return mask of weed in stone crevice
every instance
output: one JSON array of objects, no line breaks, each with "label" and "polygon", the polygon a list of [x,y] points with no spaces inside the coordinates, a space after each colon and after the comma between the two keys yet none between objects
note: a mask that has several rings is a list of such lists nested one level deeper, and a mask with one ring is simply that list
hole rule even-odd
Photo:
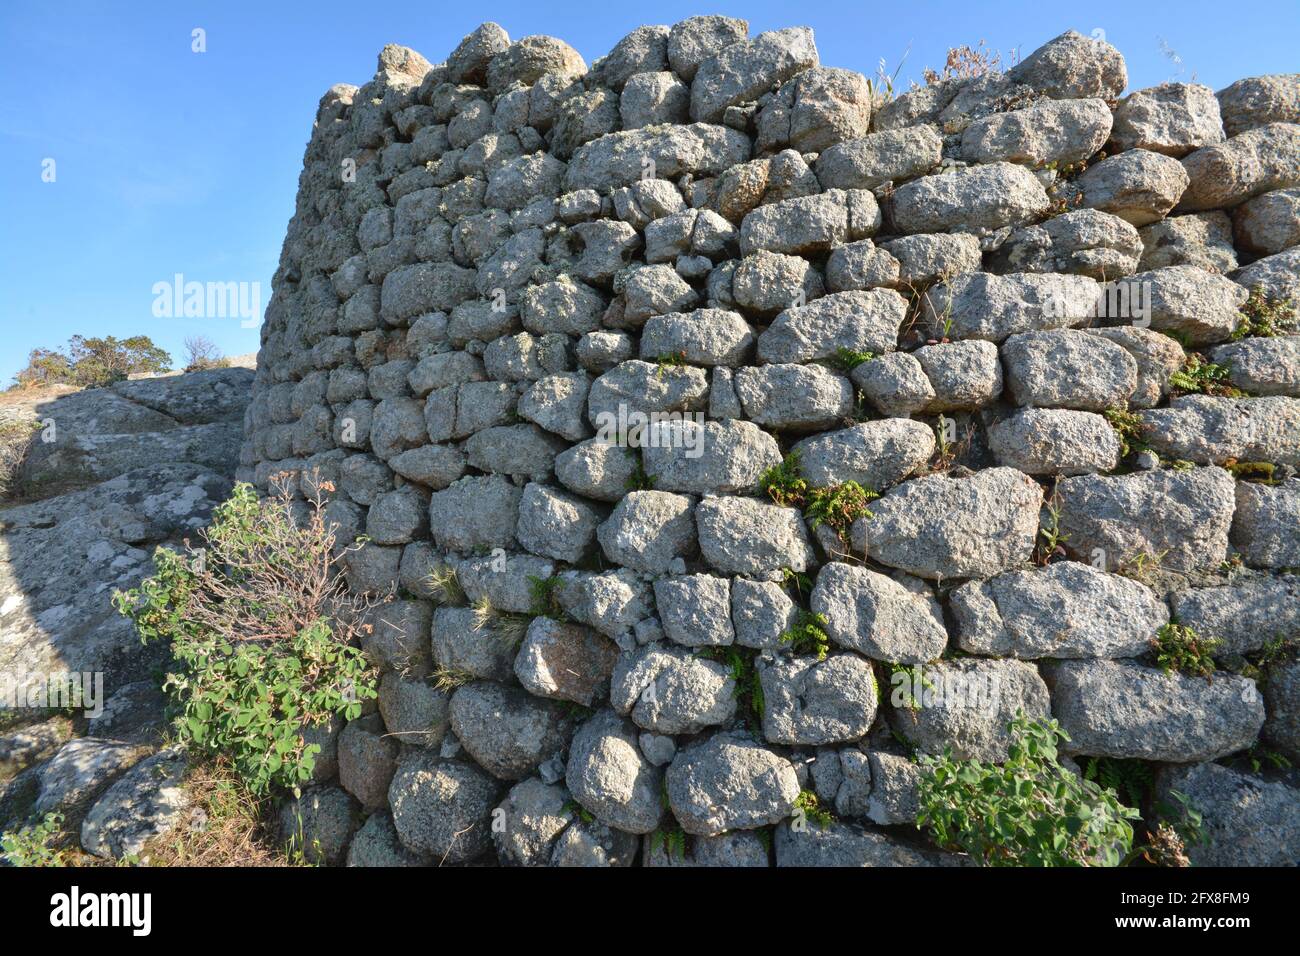
[{"label": "weed in stone crevice", "polygon": [[766,470],[760,477],[759,487],[775,503],[784,507],[800,508],[811,528],[815,529],[823,524],[832,528],[843,541],[852,523],[859,518],[872,516],[866,504],[879,496],[855,481],[847,481],[831,486],[821,487],[813,485],[802,476],[800,453],[796,450],[786,455],[781,463]]},{"label": "weed in stone crevice", "polygon": [[1169,380],[1171,395],[1202,394],[1223,397],[1242,397],[1246,394],[1230,383],[1230,367],[1207,361],[1198,353],[1191,352],[1188,356],[1182,369],[1172,374]]},{"label": "weed in stone crevice", "polygon": [[456,606],[463,607],[467,602],[467,596],[459,581],[456,569],[448,565],[444,565],[429,572],[425,580],[427,589],[435,603],[445,606]]},{"label": "weed in stone crevice", "polygon": [[816,794],[812,790],[802,789],[793,804],[793,818],[795,822],[792,826],[811,823],[822,829],[836,822],[836,818],[832,812],[822,806]]},{"label": "weed in stone crevice", "polygon": [[734,682],[734,694],[739,712],[752,714],[755,720],[761,721],[763,715],[765,700],[756,665],[759,653],[756,649],[733,644],[700,648],[697,653],[698,657],[723,664],[728,670],[728,675]]},{"label": "weed in stone crevice", "polygon": [[447,667],[437,667],[430,673],[430,684],[436,690],[448,694],[465,685],[477,679],[473,674],[459,669]]},{"label": "weed in stone crevice", "polygon": [[557,576],[543,578],[529,574],[528,578],[531,602],[531,611],[534,616],[544,616],[563,621],[568,617],[559,600],[559,593],[563,586],[563,580]]},{"label": "weed in stone crevice", "polygon": [[1121,459],[1126,458],[1133,454],[1149,450],[1149,445],[1143,437],[1151,428],[1139,415],[1124,408],[1117,408],[1106,409],[1104,416],[1119,439]]},{"label": "weed in stone crevice", "polygon": [[1240,308],[1242,319],[1230,337],[1236,341],[1248,337],[1272,337],[1294,334],[1300,326],[1296,303],[1290,299],[1283,299],[1268,296],[1260,286],[1250,290],[1248,301]]},{"label": "weed in stone crevice", "polygon": [[826,658],[830,649],[830,640],[827,632],[828,622],[823,614],[806,611],[801,611],[795,624],[782,633],[779,638],[781,642],[789,644],[796,655],[812,654],[820,661]]},{"label": "weed in stone crevice", "polygon": [[629,448],[625,450],[634,459],[633,470],[626,480],[625,484],[628,491],[638,491],[653,490],[655,485],[655,479],[645,471],[643,461],[639,449]]},{"label": "weed in stone crevice", "polygon": [[847,375],[859,366],[876,358],[877,354],[867,351],[860,351],[841,346],[836,349],[834,354],[823,360],[825,364],[838,371]]},{"label": "weed in stone crevice", "polygon": [[473,604],[472,626],[475,631],[490,631],[492,635],[513,646],[521,643],[532,620],[532,615],[502,611],[493,607],[485,595]]},{"label": "weed in stone crevice", "polygon": [[1215,638],[1198,635],[1194,629],[1185,625],[1171,622],[1161,627],[1151,642],[1157,666],[1167,673],[1178,672],[1212,679],[1216,666],[1212,656],[1222,642]]},{"label": "weed in stone crevice", "polygon": [[1054,560],[1067,556],[1064,544],[1069,536],[1060,530],[1060,493],[1053,487],[1053,491],[1044,504],[1043,509],[1046,514],[1046,520],[1041,521],[1035,551],[1034,562],[1045,567]]}]

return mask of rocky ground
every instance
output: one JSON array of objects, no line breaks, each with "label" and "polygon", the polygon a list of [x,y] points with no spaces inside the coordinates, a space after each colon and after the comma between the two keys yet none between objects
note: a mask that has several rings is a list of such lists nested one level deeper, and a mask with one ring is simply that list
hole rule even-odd
[{"label": "rocky ground", "polygon": [[39,422],[45,438],[37,438],[15,480],[20,502],[0,502],[0,671],[9,686],[45,685],[50,674],[98,674],[103,686],[88,684],[101,712],[88,717],[85,708],[67,707],[56,713],[5,709],[0,737],[0,830],[34,813],[57,811],[84,821],[80,836],[87,852],[112,859],[137,850],[152,828],[173,825],[183,804],[178,784],[182,763],[173,752],[154,753],[164,733],[160,684],[163,648],[143,648],[132,624],[116,612],[109,601],[114,589],[134,586],[151,571],[150,556],[158,544],[177,544],[203,526],[231,488],[253,376],[250,368],[230,368],[126,381],[101,389],[9,393],[0,403],[0,415]]}]

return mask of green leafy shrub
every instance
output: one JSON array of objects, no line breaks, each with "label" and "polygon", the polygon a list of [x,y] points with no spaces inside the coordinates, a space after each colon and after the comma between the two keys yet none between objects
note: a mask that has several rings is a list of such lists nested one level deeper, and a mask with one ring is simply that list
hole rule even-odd
[{"label": "green leafy shrub", "polygon": [[53,812],[45,814],[40,821],[0,835],[0,856],[9,867],[62,867],[68,865],[67,853],[53,845],[63,826],[64,819],[62,813]]},{"label": "green leafy shrub", "polygon": [[[319,745],[305,743],[301,731],[308,726],[322,726],[337,716],[352,720],[361,714],[363,700],[376,698],[376,672],[357,645],[371,627],[365,620],[376,599],[351,594],[338,570],[350,548],[335,549],[333,528],[324,521],[322,500],[316,498],[305,521],[296,520],[288,493],[260,500],[251,484],[238,484],[203,533],[206,549],[179,552],[159,547],[154,555],[155,574],[134,589],[114,593],[117,610],[133,620],[144,641],[168,640],[177,667],[163,681],[176,711],[174,726],[180,742],[203,753],[228,756],[235,771],[257,795],[273,788],[295,788],[311,777]],[[334,490],[325,481],[321,491]]]},{"label": "green leafy shrub", "polygon": [[38,349],[30,352],[28,365],[15,375],[15,382],[20,388],[54,384],[69,384],[87,388],[106,386],[138,373],[160,373],[170,370],[171,359],[167,352],[155,345],[148,336],[139,335],[120,340],[113,336],[101,337],[86,337],[78,335],[71,338],[65,351]]},{"label": "green leafy shrub", "polygon": [[1174,671],[1211,678],[1216,668],[1213,655],[1221,644],[1218,639],[1201,636],[1191,627],[1171,622],[1161,627],[1151,642],[1158,666],[1168,673]]},{"label": "green leafy shrub", "polygon": [[1116,793],[1077,776],[1058,762],[1057,741],[1070,739],[1054,719],[1030,721],[1020,712],[1010,725],[1012,736],[1008,759],[1001,765],[954,759],[948,750],[941,756],[923,756],[918,826],[927,829],[941,848],[968,853],[978,864],[990,866],[1117,866],[1127,857],[1133,841],[1132,821],[1139,813],[1121,804]]}]

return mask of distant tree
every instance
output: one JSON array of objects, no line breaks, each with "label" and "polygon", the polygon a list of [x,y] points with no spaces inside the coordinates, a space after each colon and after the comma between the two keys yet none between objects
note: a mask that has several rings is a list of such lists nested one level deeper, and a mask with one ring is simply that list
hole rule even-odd
[{"label": "distant tree", "polygon": [[166,372],[170,370],[171,358],[167,352],[155,345],[149,337],[140,335],[120,340],[112,336],[97,338],[74,336],[69,341],[68,354],[74,370],[74,383],[86,387],[101,387],[126,378],[133,374]]},{"label": "distant tree", "polygon": [[15,375],[15,385],[20,388],[32,388],[54,384],[71,383],[73,376],[73,370],[67,356],[55,350],[37,348],[30,352],[28,365]]},{"label": "distant tree", "polygon": [[184,343],[187,353],[186,372],[228,367],[229,361],[215,344],[204,336],[195,336],[186,338]]},{"label": "distant tree", "polygon": [[115,337],[86,337],[77,335],[70,338],[66,351],[38,348],[30,353],[28,365],[15,375],[15,384],[22,388],[62,383],[86,387],[101,387],[139,373],[158,373],[170,370],[171,357],[147,336],[134,336],[120,340]]}]

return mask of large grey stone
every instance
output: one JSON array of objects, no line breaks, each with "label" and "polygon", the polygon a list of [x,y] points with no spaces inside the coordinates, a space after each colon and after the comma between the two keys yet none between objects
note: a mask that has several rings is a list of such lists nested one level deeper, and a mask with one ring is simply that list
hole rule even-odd
[{"label": "large grey stone", "polygon": [[1215,466],[1182,471],[1166,470],[1120,476],[1086,475],[1061,479],[1056,488],[1060,496],[1059,529],[1065,536],[1065,548],[1085,561],[1108,570],[1127,569],[1139,561],[1155,562],[1166,570],[1184,572],[1215,569],[1227,556],[1228,532],[1234,509],[1234,481],[1227,472]]},{"label": "large grey stone", "polygon": [[649,833],[658,827],[663,811],[660,800],[664,773],[648,762],[640,752],[635,725],[610,710],[603,710],[580,726],[571,743],[565,780],[575,800],[601,821],[630,833]]},{"label": "large grey stone", "polygon": [[870,663],[853,653],[834,653],[822,660],[811,657],[779,659],[758,666],[758,674],[763,692],[762,726],[764,737],[771,743],[814,746],[858,739],[867,733],[875,717],[877,705],[876,685]]},{"label": "large grey stone", "polygon": [[826,632],[833,642],[877,660],[907,664],[921,664],[937,659],[946,647],[948,637],[941,608],[927,585],[912,578],[901,582],[866,568],[839,562],[829,562],[820,569],[810,597],[810,609],[826,618]]},{"label": "large grey stone", "polygon": [[1082,660],[1051,663],[1044,670],[1052,691],[1053,713],[1070,736],[1068,751],[1079,754],[1180,763],[1213,760],[1249,746],[1255,741],[1264,722],[1264,703],[1252,680],[1227,673],[1216,673],[1212,681],[1202,677],[1170,673],[1130,661]]},{"label": "large grey stone", "polygon": [[911,688],[891,687],[891,699],[902,695],[903,706],[895,700],[890,723],[896,731],[923,753],[940,754],[948,747],[957,758],[994,762],[1006,760],[1011,739],[1009,725],[1019,712],[1032,721],[1049,715],[1049,691],[1034,666],[1018,661],[968,658],[943,661],[920,668],[916,677],[905,672],[897,672],[894,679],[912,679]]},{"label": "large grey stone", "polygon": [[413,749],[405,753],[390,785],[389,798],[394,827],[403,846],[417,855],[432,857],[436,864],[467,862],[483,854],[491,847],[491,811],[500,798],[504,785],[471,763],[441,759],[433,751]]},{"label": "large grey stone", "polygon": [[1030,556],[1036,539],[1042,490],[1032,479],[1011,468],[993,468],[960,479],[938,474],[905,481],[870,506],[875,517],[857,519],[852,528],[854,549],[877,561],[929,579],[988,577],[1019,564]]},{"label": "large grey stone", "polygon": [[787,567],[795,571],[803,571],[812,563],[813,555],[804,522],[797,509],[783,507],[749,498],[733,496],[704,498],[695,509],[701,555],[707,564],[720,573],[757,575]]},{"label": "large grey stone", "polygon": [[957,622],[957,642],[968,653],[1022,658],[1135,657],[1147,651],[1158,630],[1170,620],[1167,607],[1148,587],[1138,582],[1073,561],[1060,561],[1043,568],[1003,572],[987,581],[966,583],[951,593],[950,604]]},{"label": "large grey stone", "polygon": [[709,836],[732,830],[753,829],[776,823],[788,815],[800,789],[795,771],[790,762],[743,734],[717,733],[680,751],[668,769],[666,791],[671,811],[687,834]]},{"label": "large grey stone", "polygon": [[760,34],[751,40],[730,44],[700,63],[692,81],[691,116],[694,121],[710,123],[721,120],[727,107],[752,100],[797,73],[818,65],[818,57],[811,28],[795,27]]}]

